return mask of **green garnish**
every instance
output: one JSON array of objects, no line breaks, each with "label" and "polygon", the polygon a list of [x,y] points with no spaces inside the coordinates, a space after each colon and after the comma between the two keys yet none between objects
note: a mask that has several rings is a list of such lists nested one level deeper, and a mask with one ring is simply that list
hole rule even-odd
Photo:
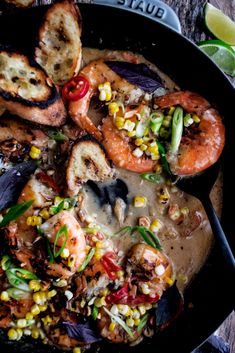
[{"label": "green garnish", "polygon": [[80,272],[82,272],[86,267],[91,260],[94,255],[96,250],[94,249],[96,248],[91,248],[88,254],[83,262],[79,267],[77,271]]},{"label": "green garnish", "polygon": [[163,181],[163,179],[161,175],[156,173],[143,173],[139,176],[143,179],[153,183],[162,183]]},{"label": "green garnish", "polygon": [[3,218],[1,222],[0,223],[0,227],[4,227],[5,226],[10,222],[17,219],[25,213],[30,207],[33,203],[34,200],[31,200],[26,202],[12,206]]},{"label": "green garnish", "polygon": [[158,150],[161,158],[161,162],[162,166],[166,173],[170,175],[172,174],[167,160],[166,158],[166,154],[164,146],[158,141],[157,142]]},{"label": "green garnish", "polygon": [[150,127],[153,133],[156,134],[158,133],[162,124],[164,118],[164,114],[161,112],[155,112],[150,115]]},{"label": "green garnish", "polygon": [[111,313],[107,308],[103,307],[103,308],[107,314],[123,328],[132,339],[134,336],[132,331],[123,320],[119,317]]},{"label": "green garnish", "polygon": [[149,315],[147,312],[140,320],[140,322],[138,326],[137,327],[137,332],[140,333],[141,333],[143,329],[146,325],[148,320]]},{"label": "green garnish", "polygon": [[7,291],[8,295],[12,298],[16,300],[18,300],[27,299],[29,295],[29,293],[17,288],[8,288]]},{"label": "green garnish", "polygon": [[49,262],[52,264],[54,261],[54,256],[51,249],[50,244],[47,238],[46,240],[46,245],[48,253],[49,258]]},{"label": "green garnish", "polygon": [[4,271],[8,270],[10,268],[11,264],[11,260],[9,256],[8,255],[4,255],[2,258],[1,262],[1,266]]},{"label": "green garnish", "polygon": [[54,140],[59,142],[63,142],[68,140],[68,137],[61,132],[56,130],[48,129],[46,132],[49,137]]},{"label": "green garnish", "polygon": [[[50,208],[50,212],[54,215],[58,213],[62,210],[65,209],[69,209],[75,206],[76,204],[76,200],[73,198],[65,198],[65,199],[61,201],[61,202],[57,204],[59,205],[51,206]],[[65,207],[66,205],[67,202],[67,207]]]},{"label": "green garnish", "polygon": [[98,307],[94,305],[92,309],[92,314],[91,314],[93,319],[96,320],[98,316],[99,312],[99,311]]},{"label": "green garnish", "polygon": [[183,110],[181,107],[177,107],[174,112],[173,116],[172,125],[171,147],[171,152],[173,153],[177,153],[178,151],[182,136],[183,130]]},{"label": "green garnish", "polygon": [[[64,250],[67,243],[68,237],[68,229],[67,225],[63,225],[57,232],[56,235],[53,250],[53,254],[54,258],[58,257],[63,251]],[[56,249],[58,241],[64,234],[64,236],[65,238],[62,245],[58,251],[56,253]]]},{"label": "green garnish", "polygon": [[31,290],[28,285],[26,280],[34,279],[38,279],[38,277],[31,272],[20,268],[11,268],[6,271],[6,275],[10,284],[14,287],[22,290],[27,292],[31,292]]},{"label": "green garnish", "polygon": [[128,232],[130,232],[130,233],[132,236],[134,232],[138,232],[145,242],[149,245],[156,249],[161,250],[162,248],[159,240],[155,234],[145,227],[143,226],[126,226],[118,231],[116,234],[124,234]]}]

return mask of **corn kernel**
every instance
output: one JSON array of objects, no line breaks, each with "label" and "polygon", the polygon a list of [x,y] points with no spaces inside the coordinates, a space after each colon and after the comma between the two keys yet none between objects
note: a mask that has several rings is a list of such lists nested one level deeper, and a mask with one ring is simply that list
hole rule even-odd
[{"label": "corn kernel", "polygon": [[162,276],[165,272],[165,267],[161,264],[157,265],[155,268],[155,272],[157,276]]},{"label": "corn kernel", "polygon": [[40,291],[41,288],[40,281],[36,280],[31,280],[29,283],[29,288],[35,292]]},{"label": "corn kernel", "polygon": [[96,260],[100,260],[102,257],[102,253],[101,255],[100,251],[96,251],[94,256]]},{"label": "corn kernel", "polygon": [[127,135],[129,136],[127,137],[134,137],[136,135],[136,131],[134,129],[133,131],[129,131]]},{"label": "corn kernel", "polygon": [[[52,290],[47,293],[47,297],[50,298],[54,297],[55,295],[56,297],[57,291],[54,289]],[[66,280],[66,284],[67,286],[67,282]]]},{"label": "corn kernel", "polygon": [[113,103],[109,103],[108,108],[108,110],[110,115],[113,115],[119,111],[119,107],[117,103],[115,102],[111,102]]},{"label": "corn kernel", "polygon": [[80,347],[76,347],[73,349],[73,353],[81,353],[81,348]]},{"label": "corn kernel", "polygon": [[140,146],[141,151],[146,151],[148,147],[147,145],[143,144]]},{"label": "corn kernel", "polygon": [[146,310],[150,310],[152,308],[152,304],[150,303],[146,303],[145,306]]},{"label": "corn kernel", "polygon": [[118,307],[115,303],[113,306],[112,304],[111,310],[110,310],[112,314],[117,315],[118,315],[119,311]]},{"label": "corn kernel", "polygon": [[32,313],[27,313],[25,317],[26,319],[27,320],[29,321],[34,319],[32,318],[34,317]]},{"label": "corn kernel", "polygon": [[119,311],[122,315],[126,316],[130,316],[132,312],[131,308],[127,305],[122,305],[121,303],[121,306],[118,306]]},{"label": "corn kernel", "polygon": [[143,139],[141,138],[137,138],[135,141],[135,145],[137,146],[141,146],[143,143]]},{"label": "corn kernel", "polygon": [[11,340],[17,340],[18,339],[18,335],[16,330],[12,328],[8,331],[8,338]]},{"label": "corn kernel", "polygon": [[39,332],[38,327],[37,329],[36,327],[32,329],[32,336],[34,339],[38,339],[39,337]]},{"label": "corn kernel", "polygon": [[195,114],[194,113],[192,117],[195,123],[199,123],[200,122],[200,118]]},{"label": "corn kernel", "polygon": [[42,217],[38,216],[29,216],[28,218],[27,216],[26,224],[32,226],[37,226],[42,224]]},{"label": "corn kernel", "polygon": [[104,84],[100,84],[98,87],[99,93],[100,91],[99,98],[102,101],[107,101],[111,100],[112,96],[112,92],[110,82],[105,82]]},{"label": "corn kernel", "polygon": [[20,340],[22,338],[23,334],[23,330],[21,328],[17,328],[16,330],[18,338],[17,336],[17,340]]},{"label": "corn kernel", "polygon": [[122,129],[124,127],[125,119],[123,117],[117,116],[114,122],[115,126],[119,129]]},{"label": "corn kernel", "polygon": [[165,203],[170,199],[170,195],[167,188],[166,187],[162,189],[159,196],[159,202],[161,203]]},{"label": "corn kernel", "polygon": [[64,198],[62,198],[59,196],[55,196],[54,200],[54,204],[57,205],[63,201],[64,201]]},{"label": "corn kernel", "polygon": [[73,267],[75,263],[75,258],[72,254],[70,257],[69,255],[68,262],[68,267]]},{"label": "corn kernel", "polygon": [[96,243],[96,249],[101,249],[102,247],[102,242],[98,241]]},{"label": "corn kernel", "polygon": [[132,152],[135,157],[140,158],[143,154],[143,152],[139,147],[137,148]]},{"label": "corn kernel", "polygon": [[168,114],[169,115],[171,116],[174,112],[175,111],[175,107],[171,106],[173,107],[170,107]]},{"label": "corn kernel", "polygon": [[25,328],[27,325],[27,320],[25,319],[18,319],[16,323],[17,327],[20,328]]},{"label": "corn kernel", "polygon": [[9,301],[10,299],[9,295],[7,291],[2,291],[1,294],[0,299],[3,301]]},{"label": "corn kernel", "polygon": [[159,220],[155,219],[155,221],[154,219],[150,226],[150,230],[154,232],[158,232],[162,227],[162,225]]},{"label": "corn kernel", "polygon": [[183,216],[188,216],[189,212],[189,209],[186,207],[184,207],[180,209],[181,214],[185,215]]},{"label": "corn kernel", "polygon": [[134,318],[134,325],[137,326],[140,324],[140,318],[136,318],[135,320]]},{"label": "corn kernel", "polygon": [[130,327],[133,327],[134,325],[134,320],[130,317],[126,320],[126,324]]},{"label": "corn kernel", "polygon": [[160,174],[162,171],[162,166],[159,164],[157,164],[155,168],[155,172]]},{"label": "corn kernel", "polygon": [[149,128],[147,126],[144,131],[144,132],[143,136],[147,136],[149,133]]},{"label": "corn kernel", "polygon": [[61,253],[60,256],[63,258],[68,258],[70,254],[70,252],[68,248],[64,248]]},{"label": "corn kernel", "polygon": [[143,196],[135,196],[134,201],[134,207],[145,207],[147,203],[147,198]]},{"label": "corn kernel", "polygon": [[145,283],[142,283],[140,286],[140,288],[143,294],[148,295],[150,292],[149,286]]},{"label": "corn kernel", "polygon": [[32,306],[31,309],[31,313],[35,316],[39,314],[40,312],[39,306],[36,304]]},{"label": "corn kernel", "polygon": [[109,326],[109,331],[113,332],[116,326],[116,323],[115,322],[111,322]]},{"label": "corn kernel", "polygon": [[86,302],[84,298],[83,298],[80,303],[81,308],[84,308],[86,304]]},{"label": "corn kernel", "polygon": [[45,305],[39,305],[40,312],[43,312],[47,310],[48,306],[49,305],[43,304]]},{"label": "corn kernel", "polygon": [[140,314],[138,310],[136,309],[134,309],[132,313],[132,317],[135,321],[135,319],[139,319],[140,318]]},{"label": "corn kernel", "polygon": [[33,294],[33,299],[35,303],[39,305],[43,305],[46,302],[47,298],[46,293],[44,292],[37,292]]},{"label": "corn kernel", "polygon": [[41,152],[41,150],[34,146],[32,146],[30,150],[29,154],[32,159],[39,159]]},{"label": "corn kernel", "polygon": [[173,285],[174,281],[172,278],[168,277],[165,278],[166,283],[170,285],[171,287]]},{"label": "corn kernel", "polygon": [[116,272],[116,274],[119,279],[123,278],[124,274],[124,271],[120,270]]},{"label": "corn kernel", "polygon": [[48,315],[40,320],[44,321],[43,322],[45,326],[46,326],[52,322],[52,318]]},{"label": "corn kernel", "polygon": [[102,289],[99,294],[100,295],[105,297],[108,293],[108,289],[106,288],[104,289]]},{"label": "corn kernel", "polygon": [[94,303],[98,308],[106,305],[105,297],[100,297],[102,298],[97,298]]},{"label": "corn kernel", "polygon": [[135,127],[135,123],[130,120],[126,120],[124,124],[123,129],[128,130],[126,131],[131,132],[133,131]]},{"label": "corn kernel", "polygon": [[39,213],[40,216],[44,219],[48,219],[50,216],[50,214],[46,208],[43,208]]},{"label": "corn kernel", "polygon": [[139,304],[138,309],[141,315],[144,315],[146,313],[146,309],[144,305],[140,305]]},{"label": "corn kernel", "polygon": [[148,152],[156,154],[160,153],[158,151],[158,146],[156,145],[152,146],[149,146],[147,150],[148,150]]},{"label": "corn kernel", "polygon": [[157,153],[152,153],[151,155],[151,159],[155,161],[160,159],[160,155]]}]

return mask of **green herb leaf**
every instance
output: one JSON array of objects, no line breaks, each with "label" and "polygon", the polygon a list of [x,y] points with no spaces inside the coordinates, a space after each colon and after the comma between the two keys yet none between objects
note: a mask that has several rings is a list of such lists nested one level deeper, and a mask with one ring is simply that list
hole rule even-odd
[{"label": "green herb leaf", "polygon": [[4,271],[8,270],[10,268],[11,264],[11,260],[9,256],[8,255],[4,255],[2,258],[1,262],[1,266]]},{"label": "green herb leaf", "polygon": [[142,179],[146,180],[153,183],[157,183],[158,184],[163,182],[163,179],[161,175],[156,173],[143,173],[140,175]]},{"label": "green herb leaf", "polygon": [[46,132],[49,137],[54,140],[59,142],[63,142],[68,140],[68,137],[61,132],[57,130],[50,129],[49,128]]},{"label": "green herb leaf", "polygon": [[89,263],[94,255],[96,250],[94,249],[96,248],[91,248],[83,263],[80,265],[77,271],[80,272],[82,272],[86,267]]},{"label": "green herb leaf", "polygon": [[143,329],[146,325],[148,320],[149,315],[147,312],[140,320],[140,322],[138,326],[137,327],[137,332],[140,333],[141,333]]},{"label": "green herb leaf", "polygon": [[99,311],[98,307],[94,305],[92,309],[92,314],[91,314],[93,319],[96,320],[98,316],[99,312]]},{"label": "green herb leaf", "polygon": [[10,222],[17,219],[25,213],[30,207],[33,203],[34,200],[31,200],[26,202],[12,206],[3,218],[1,222],[0,223],[0,227],[4,227],[5,226]]},{"label": "green herb leaf", "polygon": [[103,308],[107,314],[123,328],[132,339],[134,336],[132,331],[123,320],[119,317],[111,313],[107,308],[103,307]]},{"label": "green herb leaf", "polygon": [[167,174],[171,175],[172,174],[167,160],[166,158],[166,154],[164,146],[158,141],[157,142],[158,149],[161,159],[161,163],[163,167],[163,168]]},{"label": "green herb leaf", "polygon": [[118,231],[116,234],[124,234],[128,232],[130,232],[131,235],[133,235],[133,233],[138,232],[139,234],[147,244],[159,250],[163,249],[162,248],[160,242],[158,238],[155,234],[145,227],[141,226],[136,226],[130,227],[132,226],[127,226]]},{"label": "green herb leaf", "polygon": [[[67,243],[68,237],[68,229],[67,225],[64,225],[57,231],[54,244],[53,253],[53,255],[55,258],[59,256],[63,251]],[[58,241],[64,234],[64,236],[65,238],[62,245],[58,251],[56,253],[56,249]]]}]

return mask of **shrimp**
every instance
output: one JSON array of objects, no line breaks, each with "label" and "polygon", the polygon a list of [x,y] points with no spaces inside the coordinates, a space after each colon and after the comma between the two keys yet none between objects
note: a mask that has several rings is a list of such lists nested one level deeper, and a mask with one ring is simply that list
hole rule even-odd
[{"label": "shrimp", "polygon": [[[67,278],[74,274],[78,268],[83,262],[86,256],[87,250],[85,238],[82,230],[79,223],[72,214],[68,211],[61,211],[42,224],[40,228],[44,233],[48,240],[52,248],[51,252],[58,253],[61,248],[65,247],[69,252],[70,265],[68,265],[68,258],[64,259],[64,261],[61,257],[60,263],[48,263],[46,267],[46,273],[54,277],[57,276]],[[61,233],[59,234],[59,230]]]},{"label": "shrimp", "polygon": [[[137,99],[141,94],[142,96],[142,91],[124,79],[119,76],[105,64],[104,59],[93,61],[81,70],[79,74],[84,77],[88,80],[90,85],[89,89],[87,93],[82,99],[75,101],[71,101],[69,104],[69,113],[71,117],[77,125],[81,128],[85,130],[92,135],[98,140],[102,140],[102,134],[94,124],[88,115],[88,111],[91,99],[98,92],[98,88],[99,84],[105,83],[106,81],[111,82],[112,88],[124,96],[129,96],[131,92]],[[132,56],[129,60],[133,60]]]},{"label": "shrimp", "polygon": [[119,130],[115,127],[110,118],[106,118],[103,123],[102,128],[103,138],[104,136],[103,144],[106,150],[109,157],[117,167],[123,168],[134,172],[141,173],[152,171],[154,169],[155,163],[153,160],[147,158],[141,157],[135,157],[132,152],[131,148],[128,142],[124,139]]},{"label": "shrimp", "polygon": [[30,310],[34,302],[32,296],[29,294],[27,298],[19,300],[10,300],[9,302],[3,303],[6,304],[2,307],[0,307],[0,328],[5,328],[9,327],[12,320],[17,319],[24,318],[27,313],[31,311]]},{"label": "shrimp", "polygon": [[195,134],[193,133],[187,136],[183,136],[181,141],[177,158],[170,161],[172,170],[176,175],[188,175],[197,173],[202,171],[209,167],[217,161],[221,154],[225,143],[225,129],[221,117],[217,111],[213,109],[208,101],[199,95],[188,91],[181,91],[168,94],[167,95],[155,98],[155,104],[159,106],[162,109],[177,105],[181,106],[189,113],[197,114],[200,119],[198,129]]}]

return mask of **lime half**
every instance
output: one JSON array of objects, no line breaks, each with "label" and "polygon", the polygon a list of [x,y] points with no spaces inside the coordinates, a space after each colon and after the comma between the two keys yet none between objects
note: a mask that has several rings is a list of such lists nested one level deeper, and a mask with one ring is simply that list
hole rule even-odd
[{"label": "lime half", "polygon": [[207,2],[205,9],[205,22],[207,27],[213,35],[217,38],[230,45],[235,45],[235,22],[234,22],[227,16],[221,11],[212,5],[208,3]]},{"label": "lime half", "polygon": [[206,53],[221,69],[223,71],[228,74],[232,76],[235,76],[235,51],[229,46],[225,43],[219,40],[207,40],[209,41],[204,41],[199,43],[198,45],[202,51]]}]

